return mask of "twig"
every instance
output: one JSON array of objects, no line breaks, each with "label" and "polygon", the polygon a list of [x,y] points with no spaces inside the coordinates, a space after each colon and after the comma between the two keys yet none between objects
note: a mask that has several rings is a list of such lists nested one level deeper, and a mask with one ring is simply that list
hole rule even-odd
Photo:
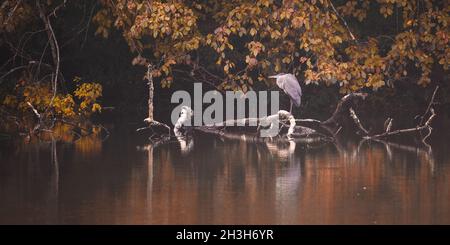
[{"label": "twig", "polygon": [[12,69],[4,74],[0,77],[0,85],[2,82],[3,78],[4,78],[10,74],[18,70],[23,69],[29,66],[27,65],[22,65],[24,66],[19,66]]},{"label": "twig", "polygon": [[92,133],[92,130],[90,130],[84,127],[82,127],[73,122],[68,121],[64,119],[56,119],[56,120],[61,122],[65,124],[71,125],[71,126],[79,128],[84,131],[87,132],[87,136],[88,135]]},{"label": "twig", "polygon": [[411,132],[420,131],[426,128],[429,129],[429,133],[427,135],[422,141],[426,141],[425,140],[431,133],[432,128],[431,127],[430,125],[432,121],[436,115],[434,109],[432,108],[430,108],[431,115],[425,123],[426,124],[420,125],[422,126],[419,125],[413,128],[401,129],[393,131],[383,133],[371,136],[366,136],[365,138],[371,139],[375,138],[379,138],[384,137],[395,135],[402,133],[406,133]]},{"label": "twig", "polygon": [[160,126],[166,128],[168,130],[168,134],[170,137],[171,133],[171,129],[167,124],[159,122],[155,120],[151,120],[148,118],[144,119],[144,121],[150,124],[149,125],[149,126],[136,129],[136,132],[139,132],[146,129],[150,129],[155,126]]},{"label": "twig", "polygon": [[41,120],[41,115],[34,107],[30,102],[27,102],[27,103],[39,120],[40,118]]},{"label": "twig", "polygon": [[108,137],[109,139],[110,133],[108,129],[101,124],[98,125],[98,126],[103,129],[106,134],[102,139],[102,142],[106,140]]},{"label": "twig", "polygon": [[336,137],[339,133],[341,131],[342,127],[339,127],[333,135],[333,137]]},{"label": "twig", "polygon": [[350,115],[354,121],[355,123],[359,128],[359,129],[365,133],[365,135],[368,135],[369,134],[367,130],[364,128],[356,114],[353,108],[350,108],[349,111],[350,111]]},{"label": "twig", "polygon": [[48,27],[51,33],[52,38],[53,36],[54,45],[52,46],[56,47],[56,65],[53,84],[53,95],[51,100],[46,110],[47,111],[49,107],[51,107],[56,96],[57,90],[58,77],[59,73],[60,65],[60,55],[59,46],[54,32],[48,17],[47,16]]},{"label": "twig", "polygon": [[430,111],[431,107],[434,102],[436,94],[439,88],[439,84],[435,89],[432,96],[427,108],[423,115],[421,117],[421,121],[420,119],[419,125],[421,125],[422,124],[424,119],[425,119],[426,114]]},{"label": "twig", "polygon": [[143,127],[136,129],[136,132],[139,132],[147,129],[151,129],[153,127],[149,126],[145,126],[147,127]]},{"label": "twig", "polygon": [[431,112],[431,114],[425,123],[423,123],[423,119],[415,128],[398,129],[398,130],[391,131],[393,119],[389,118],[385,121],[384,126],[384,132],[379,134],[373,135],[369,135],[369,132],[364,128],[355,111],[351,108],[349,109],[350,115],[360,130],[365,133],[364,139],[375,139],[387,137],[400,134],[412,132],[420,132],[427,128],[428,132],[422,139],[423,144],[430,148],[430,144],[426,143],[426,139],[431,135],[432,130],[431,123],[434,118],[436,114],[434,110],[431,106],[433,104],[438,87],[436,87],[428,107],[423,115],[423,117],[429,113],[427,112]]},{"label": "twig", "polygon": [[355,37],[351,31],[346,21],[338,12],[333,4],[331,0],[329,1],[332,8],[336,15],[341,19],[344,24],[346,28],[349,33],[349,34],[353,41],[357,41]]},{"label": "twig", "polygon": [[393,120],[392,118],[387,118],[384,124],[384,128],[385,132],[387,132],[391,131],[392,124]]},{"label": "twig", "polygon": [[320,123],[318,124],[322,123],[322,121],[314,119],[296,119],[296,122],[307,122],[316,123]]},{"label": "twig", "polygon": [[36,68],[34,77],[35,77],[37,80],[40,73],[41,64],[43,60],[45,54],[50,41],[51,40],[48,40],[40,57],[40,58],[37,69]]},{"label": "twig", "polygon": [[321,123],[324,124],[331,124],[329,123],[337,124],[337,121],[338,117],[342,116],[351,107],[351,103],[356,99],[363,99],[363,100],[367,97],[367,93],[350,93],[341,98],[341,99],[338,103],[335,110],[330,118]]},{"label": "twig", "polygon": [[19,0],[10,13],[8,13],[8,18],[5,20],[4,25],[7,25],[10,19],[13,15],[19,5],[21,4],[22,0]]},{"label": "twig", "polygon": [[432,131],[432,127],[430,126],[427,127],[428,131],[427,135],[423,137],[422,141],[426,146],[430,147],[430,146],[427,142],[426,144],[426,139],[431,135]]},{"label": "twig", "polygon": [[82,139],[82,135],[78,133],[74,130],[72,128],[71,132],[75,135],[78,136],[78,139],[74,140],[76,141],[80,139],[81,137]]}]

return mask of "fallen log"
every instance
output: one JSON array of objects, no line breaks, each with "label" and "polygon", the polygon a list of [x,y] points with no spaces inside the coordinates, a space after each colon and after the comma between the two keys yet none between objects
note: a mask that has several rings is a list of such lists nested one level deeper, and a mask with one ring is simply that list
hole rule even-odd
[{"label": "fallen log", "polygon": [[[189,126],[192,118],[193,112],[191,108],[184,106],[178,120],[173,129],[174,135],[180,143],[185,141],[187,136],[195,132],[217,136],[223,139],[230,139],[253,142],[289,142],[289,141],[302,143],[325,142],[336,142],[336,137],[342,128],[341,121],[342,118],[350,116],[361,133],[361,137],[366,140],[385,138],[392,136],[413,132],[421,132],[424,130],[428,130],[426,134],[422,137],[422,142],[429,147],[425,140],[431,135],[432,130],[431,123],[437,114],[432,107],[434,102],[438,88],[438,86],[434,92],[428,107],[422,117],[430,114],[426,121],[410,128],[392,130],[393,126],[393,118],[388,118],[385,122],[384,131],[377,134],[373,134],[366,129],[353,108],[359,103],[367,97],[367,93],[352,93],[342,97],[332,115],[327,120],[323,121],[315,119],[297,119],[289,112],[281,110],[274,114],[265,117],[257,118],[245,118],[233,120],[229,120],[210,125],[198,126]],[[279,130],[273,135],[268,137],[261,134],[262,130],[269,130],[275,129]],[[161,126],[170,129],[167,125],[158,125]],[[238,127],[234,125],[239,125],[244,127]],[[307,126],[298,124],[307,124]]]},{"label": "fallen log", "polygon": [[[349,109],[350,117],[354,120],[355,124],[364,134],[362,137],[365,139],[376,139],[387,138],[392,136],[414,132],[418,132],[422,138],[421,140],[423,144],[429,147],[429,143],[426,143],[426,139],[431,135],[432,129],[431,124],[436,115],[435,111],[432,106],[435,102],[436,94],[440,86],[437,86],[434,91],[429,103],[424,113],[421,117],[420,121],[415,127],[400,129],[392,130],[393,123],[393,119],[389,118],[385,121],[384,130],[383,132],[375,134],[370,134],[365,128],[361,122],[354,109],[350,107]],[[424,135],[421,134],[423,130],[427,130],[427,133]],[[428,113],[429,115],[428,120],[424,121]]]}]

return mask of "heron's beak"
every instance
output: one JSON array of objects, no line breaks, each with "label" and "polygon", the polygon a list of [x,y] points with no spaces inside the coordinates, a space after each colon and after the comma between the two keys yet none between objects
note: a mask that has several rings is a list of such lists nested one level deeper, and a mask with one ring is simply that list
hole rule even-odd
[{"label": "heron's beak", "polygon": [[275,78],[276,80],[277,76],[275,75],[267,77],[270,78]]}]

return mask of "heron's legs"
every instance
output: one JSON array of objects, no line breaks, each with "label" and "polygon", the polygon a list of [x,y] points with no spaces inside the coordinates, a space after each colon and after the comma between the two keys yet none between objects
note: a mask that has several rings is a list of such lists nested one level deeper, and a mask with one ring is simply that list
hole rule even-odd
[{"label": "heron's legs", "polygon": [[293,104],[292,100],[290,100],[290,111],[289,111],[292,115]]}]

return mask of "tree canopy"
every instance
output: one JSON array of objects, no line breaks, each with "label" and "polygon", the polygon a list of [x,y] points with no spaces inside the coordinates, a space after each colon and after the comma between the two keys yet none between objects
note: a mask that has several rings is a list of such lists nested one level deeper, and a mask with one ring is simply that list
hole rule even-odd
[{"label": "tree canopy", "polygon": [[[301,82],[339,87],[341,93],[392,87],[399,81],[406,80],[413,84],[425,87],[430,84],[433,73],[448,74],[450,58],[449,33],[450,8],[448,1],[432,0],[411,1],[407,0],[239,0],[219,1],[189,0],[101,0],[97,1],[37,0],[5,0],[0,5],[0,48],[8,51],[11,57],[2,57],[0,68],[0,100],[3,105],[29,110],[27,103],[31,103],[41,111],[48,111],[49,106],[54,114],[77,115],[100,111],[101,107],[96,101],[102,94],[102,83],[86,83],[77,78],[67,79],[77,81],[63,91],[65,79],[61,71],[62,49],[66,54],[71,42],[78,36],[87,36],[93,34],[105,38],[105,42],[113,42],[118,33],[128,45],[132,57],[127,59],[131,64],[147,68],[151,66],[151,76],[157,79],[163,89],[179,81],[202,82],[220,90],[238,90],[263,89],[274,86],[267,76],[282,72],[295,74]],[[15,79],[16,83],[2,83],[8,79]],[[148,78],[149,74],[145,68],[141,75]]]},{"label": "tree canopy", "polygon": [[94,21],[98,24],[97,33],[107,38],[111,28],[118,28],[136,56],[132,63],[141,65],[158,64],[153,75],[162,77],[162,86],[170,86],[178,66],[190,66],[190,76],[205,80],[219,88],[248,91],[256,82],[270,83],[266,78],[271,74],[281,72],[291,72],[304,77],[305,83],[324,83],[328,85],[338,83],[343,93],[359,90],[364,87],[375,89],[385,86],[391,86],[397,80],[413,76],[418,85],[427,86],[430,82],[430,74],[435,66],[448,70],[450,58],[449,37],[449,2],[428,0],[418,1],[398,0],[356,1],[305,0],[211,1],[130,1],[124,0],[112,1],[102,0],[102,9],[95,14]]}]

